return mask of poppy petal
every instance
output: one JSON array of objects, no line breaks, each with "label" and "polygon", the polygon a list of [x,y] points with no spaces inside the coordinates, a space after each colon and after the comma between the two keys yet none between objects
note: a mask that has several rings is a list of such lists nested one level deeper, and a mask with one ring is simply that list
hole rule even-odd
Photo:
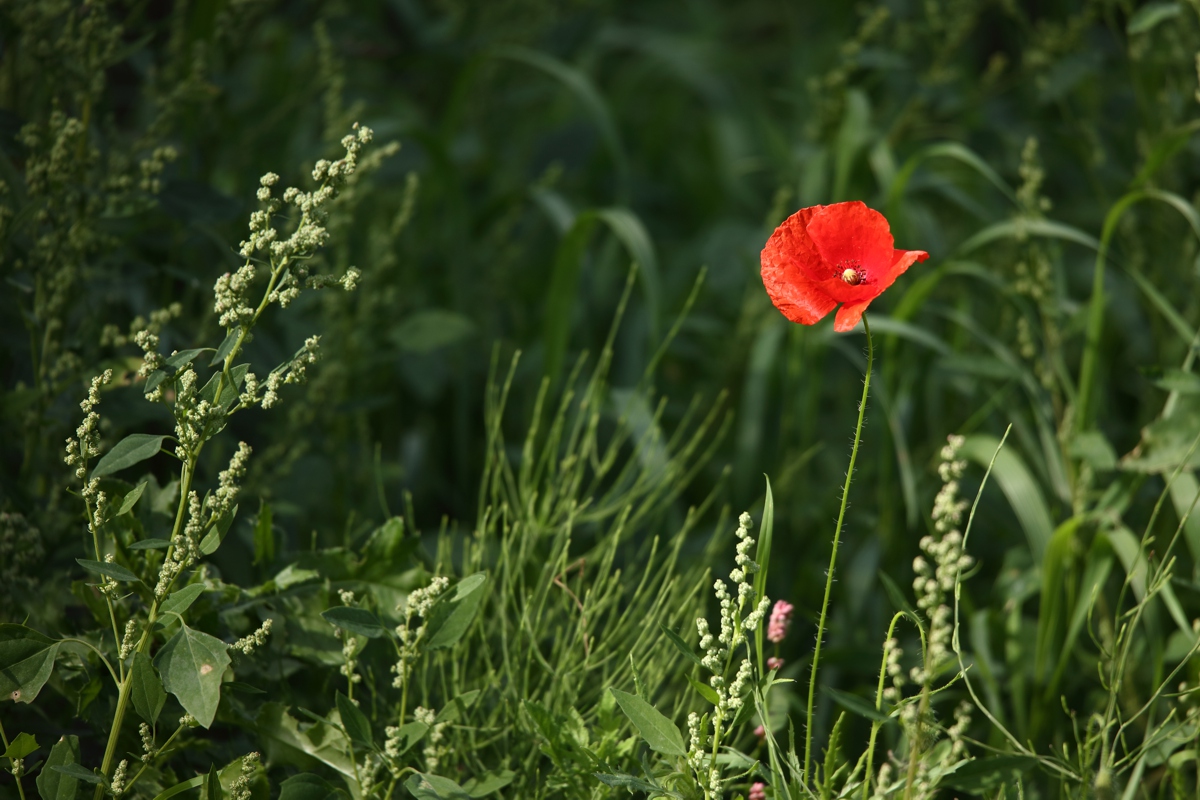
[{"label": "poppy petal", "polygon": [[789,320],[808,325],[813,324],[829,313],[838,303],[816,285],[810,275],[824,272],[820,267],[823,262],[805,227],[814,212],[820,210],[820,206],[801,209],[783,222],[770,237],[761,253],[761,274],[764,285],[772,302]]},{"label": "poppy petal", "polygon": [[860,321],[862,316],[871,300],[867,300],[856,304],[845,304],[840,307],[835,317],[834,330],[837,332],[846,332],[850,331],[856,327]]},{"label": "poppy petal", "polygon": [[876,277],[893,263],[893,240],[888,223],[884,216],[858,200],[825,206],[813,213],[806,227],[809,235],[822,259],[836,269],[843,264],[860,266],[871,277]]}]

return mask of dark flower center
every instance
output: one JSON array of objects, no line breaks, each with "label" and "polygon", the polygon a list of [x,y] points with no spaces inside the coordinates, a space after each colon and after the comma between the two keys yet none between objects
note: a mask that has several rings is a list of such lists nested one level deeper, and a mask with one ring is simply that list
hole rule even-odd
[{"label": "dark flower center", "polygon": [[855,286],[863,283],[866,279],[866,273],[861,269],[861,265],[858,260],[848,259],[838,263],[836,270],[837,276],[848,285]]}]

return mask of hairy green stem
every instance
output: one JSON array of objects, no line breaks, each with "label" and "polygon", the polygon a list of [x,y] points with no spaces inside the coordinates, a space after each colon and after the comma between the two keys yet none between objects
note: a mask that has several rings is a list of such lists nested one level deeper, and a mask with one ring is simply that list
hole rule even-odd
[{"label": "hairy green stem", "polygon": [[[884,657],[880,667],[877,689],[875,707],[877,711],[882,711],[882,704],[889,652],[889,644],[893,638],[895,627],[899,620],[904,616],[904,612],[896,612],[890,622],[885,640]],[[866,765],[862,787],[862,800],[868,800],[873,764],[874,748],[878,732],[882,726],[882,722],[878,720],[873,720],[866,755]]]},{"label": "hairy green stem", "polygon": [[809,782],[812,756],[813,711],[819,661],[825,627],[841,533],[861,435],[873,364],[873,343],[867,318],[864,313],[862,319],[867,339],[867,363],[862,394],[849,464],[845,479],[837,521],[817,631],[809,683],[806,709],[803,781]]}]

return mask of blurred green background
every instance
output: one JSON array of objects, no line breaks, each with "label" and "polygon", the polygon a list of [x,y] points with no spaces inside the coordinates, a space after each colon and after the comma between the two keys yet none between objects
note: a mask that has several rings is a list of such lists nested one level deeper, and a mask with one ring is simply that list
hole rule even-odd
[{"label": "blurred green background", "polygon": [[[778,516],[770,595],[794,601],[802,617],[786,651],[797,672],[810,645],[865,364],[863,336],[791,325],[770,306],[758,275],[760,249],[775,225],[798,207],[858,198],[889,216],[897,246],[931,253],[870,307],[877,365],[835,597],[828,680],[850,690],[871,684],[884,627],[893,607],[878,572],[904,588],[938,487],[937,455],[949,433],[1000,436],[1008,425],[1023,472],[985,495],[970,548],[981,565],[966,598],[1001,660],[1017,668],[1041,579],[1037,537],[1115,485],[1135,520],[1155,502],[1163,467],[1127,458],[1176,387],[1188,412],[1171,435],[1188,444],[1200,428],[1194,385],[1179,373],[1200,321],[1200,265],[1188,216],[1163,204],[1141,203],[1115,221],[1105,274],[1109,291],[1098,360],[1097,432],[1081,439],[1072,425],[1097,244],[1111,207],[1131,189],[1164,189],[1195,205],[1200,149],[1195,138],[1200,10],[1194,2],[901,0],[857,4],[771,1],[431,0],[127,2],[106,5],[125,28],[116,40],[85,48],[89,4],[0,1],[0,149],[5,182],[0,307],[0,508],[38,517],[47,546],[29,575],[69,570],[78,521],[62,487],[61,441],[74,427],[85,380],[105,365],[137,365],[130,349],[104,344],[101,330],[180,301],[184,312],[163,331],[165,353],[215,338],[211,284],[235,266],[259,176],[271,169],[293,184],[358,120],[402,146],[361,181],[333,219],[324,272],[360,267],[363,288],[353,295],[310,295],[258,332],[250,357],[274,364],[320,330],[324,359],[278,412],[239,415],[225,450],[206,451],[214,475],[241,437],[256,447],[249,488],[272,502],[278,542],[273,558],[255,552],[248,525],[217,559],[228,581],[261,581],[298,549],[353,540],[394,512],[430,531],[447,519],[473,524],[485,447],[483,405],[490,367],[521,355],[508,412],[515,435],[525,429],[543,375],[558,388],[580,354],[600,349],[634,261],[637,281],[616,338],[610,418],[632,401],[634,427],[670,436],[693,401],[725,415],[711,458],[659,520],[666,531],[715,489],[720,506],[759,513],[765,474],[771,477]],[[49,125],[55,108],[78,117],[86,104],[90,161],[61,180],[73,200],[43,204],[25,169],[35,146],[16,137],[25,124]],[[105,179],[166,144],[179,151],[155,186],[118,206]],[[108,399],[106,438],[170,426]],[[1177,579],[1185,606],[1196,607],[1199,531],[1190,534]],[[700,278],[698,296],[642,394],[633,391]],[[45,230],[88,232],[47,243]],[[963,487],[969,497],[983,473],[974,468]],[[979,438],[972,458],[991,457]]]}]

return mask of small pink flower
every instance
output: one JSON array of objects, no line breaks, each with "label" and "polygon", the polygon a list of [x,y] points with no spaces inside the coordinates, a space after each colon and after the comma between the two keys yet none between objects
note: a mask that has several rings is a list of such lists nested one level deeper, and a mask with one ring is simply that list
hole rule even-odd
[{"label": "small pink flower", "polygon": [[784,659],[777,657],[769,657],[767,661],[768,670],[777,670],[782,668],[785,662]]},{"label": "small pink flower", "polygon": [[794,606],[786,601],[779,600],[775,603],[770,617],[768,631],[768,639],[774,643],[781,643],[786,636]]},{"label": "small pink flower", "polygon": [[760,739],[765,738],[765,729],[763,725],[758,725],[754,731],[754,735]]},{"label": "small pink flower", "polygon": [[748,800],[766,800],[765,785],[763,782],[755,782],[750,789]]}]

